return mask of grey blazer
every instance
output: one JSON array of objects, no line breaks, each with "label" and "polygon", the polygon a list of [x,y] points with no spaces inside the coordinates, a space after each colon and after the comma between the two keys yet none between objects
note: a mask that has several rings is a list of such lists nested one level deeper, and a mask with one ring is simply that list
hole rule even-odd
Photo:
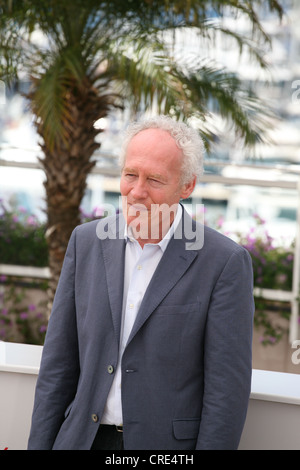
[{"label": "grey blazer", "polygon": [[[122,358],[122,401],[125,449],[176,450],[205,449],[237,449],[246,416],[251,382],[251,355],[253,314],[254,310],[251,260],[247,251],[226,237],[205,226],[203,248],[187,246],[187,239],[174,236],[170,241],[146,292]],[[90,449],[98,429],[117,364],[121,319],[125,241],[123,235],[123,216],[119,216],[77,226],[70,239],[49,322],[36,389],[34,408],[28,449]],[[185,211],[184,220],[190,220]]]}]

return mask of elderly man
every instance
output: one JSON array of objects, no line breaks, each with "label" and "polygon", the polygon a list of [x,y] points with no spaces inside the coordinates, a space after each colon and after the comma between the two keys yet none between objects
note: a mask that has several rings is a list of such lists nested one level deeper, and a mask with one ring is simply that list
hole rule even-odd
[{"label": "elderly man", "polygon": [[[253,306],[251,261],[247,252],[228,238],[191,220],[179,201],[191,195],[202,168],[203,144],[195,130],[164,115],[133,124],[129,129],[122,158],[121,192],[123,199],[123,214],[78,226],[71,236],[55,298],[46,338],[36,392],[29,445],[29,449],[152,449],[156,450],[237,449],[245,419],[251,383],[251,355]],[[187,233],[187,226],[193,226],[194,240]]]}]

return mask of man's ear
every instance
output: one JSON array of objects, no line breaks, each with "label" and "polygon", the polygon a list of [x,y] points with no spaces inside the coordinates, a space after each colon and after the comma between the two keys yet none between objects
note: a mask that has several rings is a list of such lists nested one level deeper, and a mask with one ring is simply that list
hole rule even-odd
[{"label": "man's ear", "polygon": [[183,200],[184,199],[188,198],[193,191],[195,187],[196,183],[196,176],[194,176],[192,180],[182,186],[180,196]]}]

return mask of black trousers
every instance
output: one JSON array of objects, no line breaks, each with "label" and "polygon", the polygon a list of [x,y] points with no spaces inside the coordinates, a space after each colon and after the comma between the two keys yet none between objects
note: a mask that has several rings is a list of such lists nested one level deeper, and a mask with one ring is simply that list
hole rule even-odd
[{"label": "black trousers", "polygon": [[124,450],[123,443],[123,432],[118,431],[115,425],[110,425],[100,424],[99,428],[91,448],[91,450]]}]

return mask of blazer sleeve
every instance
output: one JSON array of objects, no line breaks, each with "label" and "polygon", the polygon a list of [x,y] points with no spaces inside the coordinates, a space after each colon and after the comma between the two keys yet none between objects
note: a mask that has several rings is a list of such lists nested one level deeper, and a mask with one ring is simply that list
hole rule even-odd
[{"label": "blazer sleeve", "polygon": [[249,253],[244,249],[240,247],[231,254],[216,283],[212,295],[208,313],[205,337],[204,356],[204,397],[200,428],[197,444],[197,449],[237,449],[245,421],[251,387],[252,361],[252,331],[254,308],[252,263]]},{"label": "blazer sleeve", "polygon": [[75,255],[76,231],[74,231],[71,236],[66,253],[49,321],[35,394],[35,398],[28,449],[51,449],[64,418],[64,414],[66,409],[75,396],[79,375],[79,362],[74,286],[76,260]]}]

